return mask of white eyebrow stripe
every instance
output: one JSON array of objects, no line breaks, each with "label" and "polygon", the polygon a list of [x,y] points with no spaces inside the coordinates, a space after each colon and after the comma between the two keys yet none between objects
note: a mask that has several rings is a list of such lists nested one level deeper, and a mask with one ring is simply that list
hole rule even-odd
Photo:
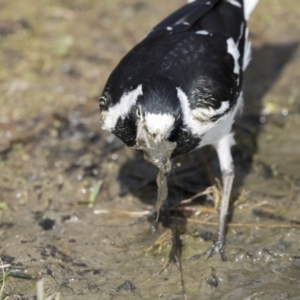
[{"label": "white eyebrow stripe", "polygon": [[143,94],[142,91],[142,85],[139,85],[137,88],[125,94],[121,97],[120,101],[113,106],[109,108],[107,112],[105,113],[105,117],[103,123],[102,128],[109,131],[112,131],[115,127],[120,116],[123,120],[126,117],[132,108],[136,103],[138,97]]}]

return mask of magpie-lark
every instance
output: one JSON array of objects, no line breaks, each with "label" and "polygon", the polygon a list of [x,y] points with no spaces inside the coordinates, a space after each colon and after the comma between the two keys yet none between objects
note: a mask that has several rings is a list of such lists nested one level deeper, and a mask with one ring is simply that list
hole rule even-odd
[{"label": "magpie-lark", "polygon": [[127,146],[143,151],[145,159],[156,165],[159,169],[157,180],[158,185],[157,214],[167,196],[166,178],[171,168],[170,159],[190,152],[206,145],[212,145],[216,149],[223,178],[223,191],[218,230],[213,245],[208,251],[209,256],[219,251],[223,260],[226,260],[224,249],[225,226],[234,174],[234,170],[231,150],[234,140],[231,130],[234,119],[243,106],[243,73],[250,60],[251,51],[246,21],[259,0],[194,0],[179,9],[153,28],[147,36],[124,57],[109,77],[99,102],[103,129],[110,131],[122,140]]}]

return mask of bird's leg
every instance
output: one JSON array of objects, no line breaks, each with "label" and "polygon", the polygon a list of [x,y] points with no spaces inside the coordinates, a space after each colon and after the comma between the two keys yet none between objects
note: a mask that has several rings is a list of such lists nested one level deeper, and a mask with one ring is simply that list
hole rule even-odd
[{"label": "bird's leg", "polygon": [[232,134],[229,134],[221,139],[215,146],[218,156],[221,170],[222,174],[223,184],[223,192],[220,211],[218,231],[213,244],[207,252],[209,257],[218,252],[219,252],[223,261],[227,260],[224,249],[226,221],[230,199],[231,192],[234,175],[234,170],[233,161],[230,148],[234,143]]}]

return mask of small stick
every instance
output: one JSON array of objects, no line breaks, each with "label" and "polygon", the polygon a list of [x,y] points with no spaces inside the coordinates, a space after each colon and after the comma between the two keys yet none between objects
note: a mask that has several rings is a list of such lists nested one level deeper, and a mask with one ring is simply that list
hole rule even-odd
[{"label": "small stick", "polygon": [[[271,228],[276,228],[280,229],[291,228],[300,228],[300,224],[280,224],[282,225],[276,224],[267,224],[249,223],[229,223],[228,226],[231,227],[252,227]],[[218,222],[212,222],[197,220],[189,218],[184,219],[184,218],[176,217],[170,217],[183,220],[182,219],[188,222],[200,224],[215,226],[218,226]]]}]

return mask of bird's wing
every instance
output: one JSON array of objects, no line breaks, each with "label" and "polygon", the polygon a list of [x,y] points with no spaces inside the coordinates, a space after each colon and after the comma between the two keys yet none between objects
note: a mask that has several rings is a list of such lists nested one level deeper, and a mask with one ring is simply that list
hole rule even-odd
[{"label": "bird's wing", "polygon": [[146,38],[150,37],[154,37],[172,31],[172,33],[185,31],[190,30],[197,21],[206,14],[210,11],[219,3],[224,0],[213,0],[209,1],[205,0],[197,0],[185,5],[176,11],[154,27],[146,37]]},{"label": "bird's wing", "polygon": [[202,107],[219,111],[220,107],[224,107],[229,104],[229,108],[234,106],[241,89],[242,83],[243,65],[245,49],[247,44],[246,33],[246,24],[244,6],[244,0],[220,0],[210,1],[196,0],[181,8],[156,26],[144,42],[156,40],[168,41],[169,46],[165,51],[160,53],[162,63],[160,68],[161,72],[180,86],[186,94],[189,99],[189,104],[191,108],[195,108]]},{"label": "bird's wing", "polygon": [[[202,88],[217,89],[219,82],[226,83],[226,91],[231,86],[232,76],[239,78],[242,73],[242,68],[235,72],[238,66],[243,66],[245,44],[245,33],[246,25],[244,7],[244,1],[257,1],[255,0],[197,0],[184,6],[159,23],[144,39],[125,56],[109,78],[105,91],[111,98],[113,103],[117,102],[123,94],[135,88],[146,79],[159,74],[164,75],[178,83],[186,92],[194,95],[196,100]],[[202,79],[209,76],[216,78],[204,84]],[[243,80],[239,80],[237,85],[241,86]],[[218,75],[215,70],[223,73]],[[222,89],[218,93],[224,94]]]},{"label": "bird's wing", "polygon": [[146,37],[154,37],[171,31],[173,33],[191,30],[192,31],[199,30],[199,22],[202,18],[214,21],[212,22],[206,20],[205,23],[210,22],[205,27],[214,31],[220,31],[221,22],[227,28],[222,28],[224,33],[224,29],[229,30],[228,35],[233,35],[236,31],[230,32],[237,23],[236,17],[234,13],[232,15],[232,9],[234,6],[236,10],[240,10],[244,20],[248,20],[251,13],[259,0],[192,0],[188,3],[166,18],[152,29]]}]

